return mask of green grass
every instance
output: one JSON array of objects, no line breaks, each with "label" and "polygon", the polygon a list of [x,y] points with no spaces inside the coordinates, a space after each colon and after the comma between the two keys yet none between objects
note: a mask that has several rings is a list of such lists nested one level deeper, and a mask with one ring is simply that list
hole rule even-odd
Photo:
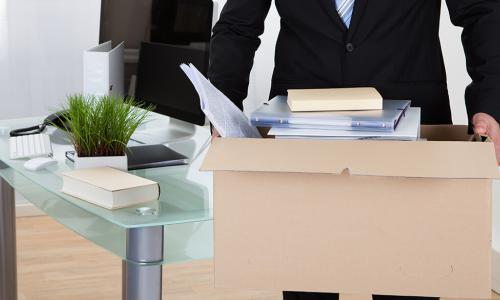
[{"label": "green grass", "polygon": [[70,128],[66,128],[70,133],[70,137],[77,153],[79,157],[114,156],[120,156],[125,155],[126,146],[130,138],[134,132],[148,117],[154,106],[146,106],[132,98],[126,98],[107,96],[86,96],[79,94],[68,96],[67,102],[62,108],[67,111],[66,117]]}]

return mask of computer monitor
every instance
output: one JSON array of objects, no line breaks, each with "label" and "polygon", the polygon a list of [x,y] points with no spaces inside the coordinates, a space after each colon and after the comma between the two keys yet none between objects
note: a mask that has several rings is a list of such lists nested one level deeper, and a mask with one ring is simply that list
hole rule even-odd
[{"label": "computer monitor", "polygon": [[136,98],[151,104],[155,105],[155,112],[162,114],[191,123],[199,125],[203,125],[205,121],[204,115],[200,108],[199,98],[193,86],[186,76],[181,70],[179,66],[183,63],[189,62],[195,65],[201,72],[206,73],[208,68],[207,61],[207,51],[190,47],[163,44],[159,43],[151,43],[143,42],[140,53],[135,94]]},{"label": "computer monitor", "polygon": [[125,58],[124,78],[126,94],[148,104],[154,104],[156,112],[167,116],[193,124],[201,125],[205,124],[205,117],[200,108],[199,98],[194,88],[179,67],[180,63],[193,63],[200,71],[206,75],[209,61],[209,47],[212,25],[216,9],[212,0],[102,0],[101,9],[100,42],[105,42],[110,40],[115,44],[125,41]]}]

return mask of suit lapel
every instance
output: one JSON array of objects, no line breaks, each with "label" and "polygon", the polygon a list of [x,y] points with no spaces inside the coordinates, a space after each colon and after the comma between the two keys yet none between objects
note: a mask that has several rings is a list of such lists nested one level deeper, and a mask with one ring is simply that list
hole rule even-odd
[{"label": "suit lapel", "polygon": [[349,29],[347,33],[347,39],[351,41],[357,29],[365,11],[367,4],[368,0],[355,0],[355,3]]},{"label": "suit lapel", "polygon": [[348,30],[347,29],[339,15],[337,11],[336,7],[334,3],[335,0],[321,0],[327,12],[332,19],[336,26],[344,33]]}]

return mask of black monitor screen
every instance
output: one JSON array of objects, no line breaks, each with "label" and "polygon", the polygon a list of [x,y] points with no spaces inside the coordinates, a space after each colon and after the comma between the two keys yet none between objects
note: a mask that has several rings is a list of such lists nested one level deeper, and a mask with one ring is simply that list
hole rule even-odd
[{"label": "black monitor screen", "polygon": [[213,10],[213,0],[102,0],[101,11],[100,42],[112,41],[114,46],[123,41],[125,45],[125,91],[128,96],[135,96],[138,100],[155,105],[157,112],[185,121],[200,125],[204,124],[205,119],[199,105],[199,98],[194,88],[179,67],[180,63],[193,63],[205,76],[208,70],[209,44],[211,33]]},{"label": "black monitor screen", "polygon": [[167,115],[186,121],[200,125],[204,124],[204,116],[200,109],[199,98],[193,86],[179,67],[181,63],[189,62],[193,63],[201,72],[206,72],[206,51],[182,46],[175,46],[153,43],[142,43],[138,69],[138,78],[136,88],[136,97],[141,100],[154,104],[156,107],[156,112]]}]

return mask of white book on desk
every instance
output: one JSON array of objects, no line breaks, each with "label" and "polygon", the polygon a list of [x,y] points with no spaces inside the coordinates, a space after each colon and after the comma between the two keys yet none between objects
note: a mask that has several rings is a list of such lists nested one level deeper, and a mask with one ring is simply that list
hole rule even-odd
[{"label": "white book on desk", "polygon": [[63,183],[62,192],[108,209],[116,209],[130,206],[159,199],[160,189],[158,183],[150,180],[111,168],[105,167],[103,168],[81,169],[62,173],[63,177]]}]

